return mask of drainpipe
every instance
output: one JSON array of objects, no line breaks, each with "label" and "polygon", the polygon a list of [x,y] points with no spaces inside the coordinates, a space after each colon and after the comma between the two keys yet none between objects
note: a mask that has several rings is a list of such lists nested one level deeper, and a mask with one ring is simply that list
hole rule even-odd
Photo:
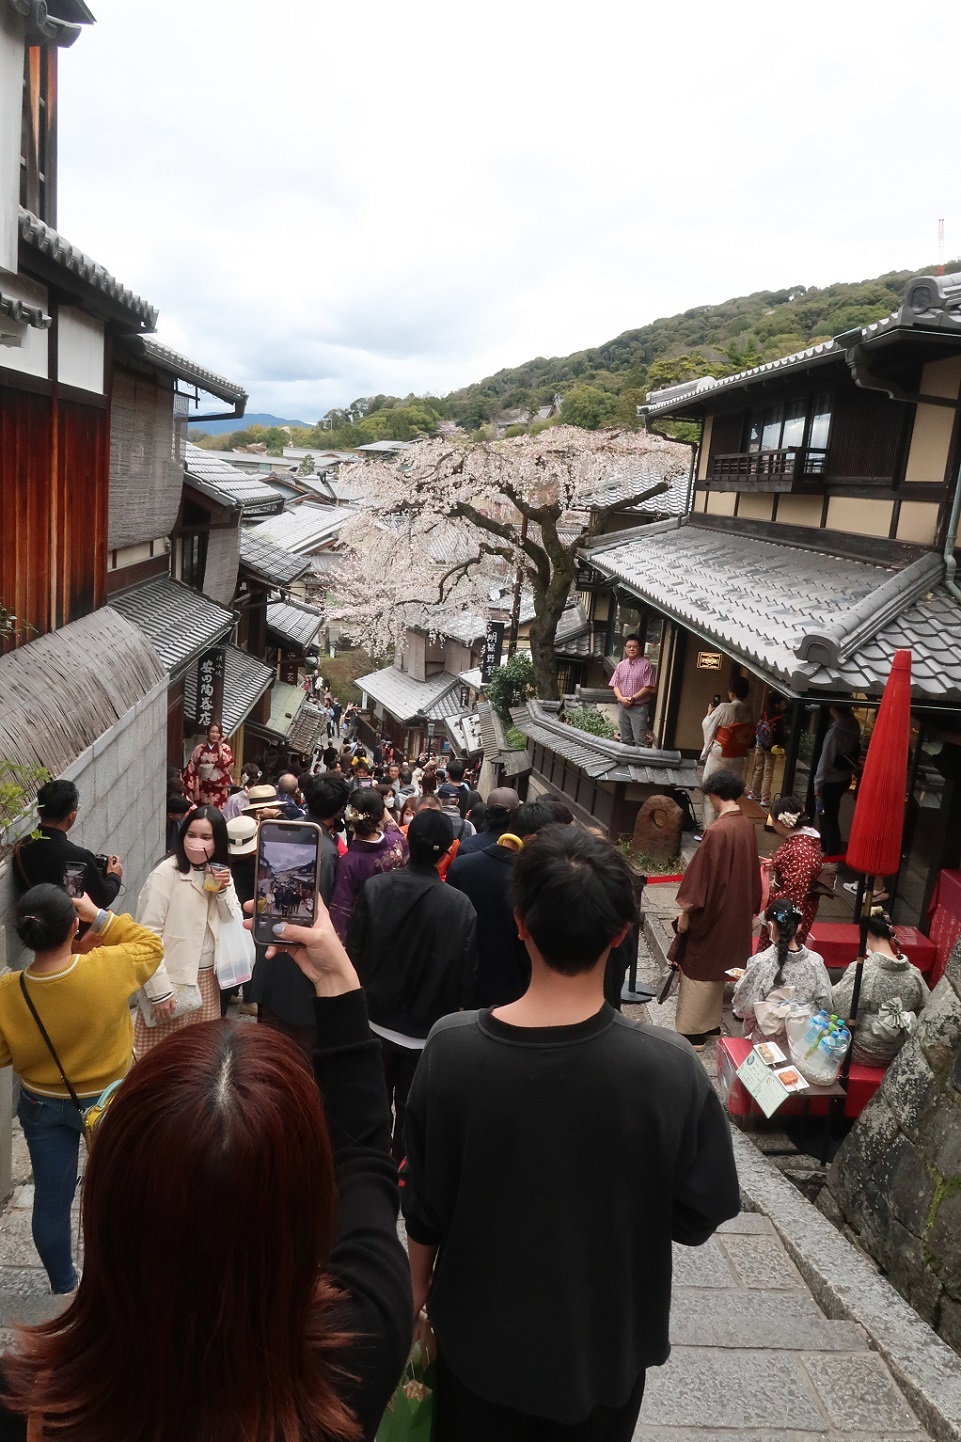
[{"label": "drainpipe", "polygon": [[[892,399],[903,403],[933,405],[950,408],[957,414],[961,406],[961,401],[943,397],[907,391],[892,380],[879,378],[870,369],[862,345],[854,345],[846,351],[845,358],[855,384],[860,388],[883,392]],[[959,462],[950,515],[942,554],[945,570],[943,585],[954,598],[961,602],[961,590],[956,582],[957,563],[955,557],[955,540],[961,515],[961,462]],[[838,341],[843,344],[847,336],[839,336]]]}]

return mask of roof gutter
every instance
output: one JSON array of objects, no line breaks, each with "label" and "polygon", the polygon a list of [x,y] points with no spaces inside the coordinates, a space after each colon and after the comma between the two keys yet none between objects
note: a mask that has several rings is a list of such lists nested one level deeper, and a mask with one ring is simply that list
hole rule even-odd
[{"label": "roof gutter", "polygon": [[[909,391],[889,379],[882,379],[871,371],[863,344],[855,343],[845,350],[845,358],[853,380],[858,387],[885,393],[892,399],[903,403],[932,405],[951,408],[957,415],[961,406],[961,400]],[[950,595],[961,603],[961,589],[956,582],[957,562],[955,556],[955,543],[961,511],[961,463],[959,463],[942,555],[944,567],[943,584]],[[854,331],[836,338],[841,345],[862,332]]]}]

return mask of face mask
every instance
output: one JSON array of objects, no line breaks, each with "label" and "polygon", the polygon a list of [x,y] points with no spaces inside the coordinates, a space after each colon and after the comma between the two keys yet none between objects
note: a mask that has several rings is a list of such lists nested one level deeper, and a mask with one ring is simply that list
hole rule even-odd
[{"label": "face mask", "polygon": [[206,841],[192,837],[186,837],[184,841],[184,851],[191,864],[199,866],[204,864],[213,853],[213,841]]}]

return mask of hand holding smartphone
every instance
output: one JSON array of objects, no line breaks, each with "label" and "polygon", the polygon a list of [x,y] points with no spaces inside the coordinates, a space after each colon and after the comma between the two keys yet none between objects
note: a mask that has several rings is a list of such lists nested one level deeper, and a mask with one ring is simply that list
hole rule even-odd
[{"label": "hand holding smartphone", "polygon": [[317,909],[321,847],[321,829],[317,823],[304,821],[262,821],[259,828],[255,880],[253,933],[256,942],[267,945],[279,944],[273,927],[281,922],[308,928],[313,926]]},{"label": "hand holding smartphone", "polygon": [[67,862],[64,867],[64,875],[62,884],[68,896],[75,899],[83,896],[85,891],[85,864],[81,862]]}]

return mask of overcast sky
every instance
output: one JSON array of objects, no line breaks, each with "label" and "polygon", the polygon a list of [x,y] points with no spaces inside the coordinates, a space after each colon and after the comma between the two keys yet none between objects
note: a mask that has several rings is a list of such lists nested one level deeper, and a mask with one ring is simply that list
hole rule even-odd
[{"label": "overcast sky", "polygon": [[444,392],[536,355],[564,355],[666,314],[763,288],[857,279],[936,260],[938,217],[945,217],[948,256],[961,254],[957,90],[953,67],[961,39],[961,7],[953,0],[810,0],[802,7],[752,0],[660,5],[614,0],[583,4],[501,3],[320,4],[318,0],[165,0],[90,0],[98,20],[61,59],[59,229],[160,310],[159,338],[250,389],[250,409],[308,421],[365,393]]}]

